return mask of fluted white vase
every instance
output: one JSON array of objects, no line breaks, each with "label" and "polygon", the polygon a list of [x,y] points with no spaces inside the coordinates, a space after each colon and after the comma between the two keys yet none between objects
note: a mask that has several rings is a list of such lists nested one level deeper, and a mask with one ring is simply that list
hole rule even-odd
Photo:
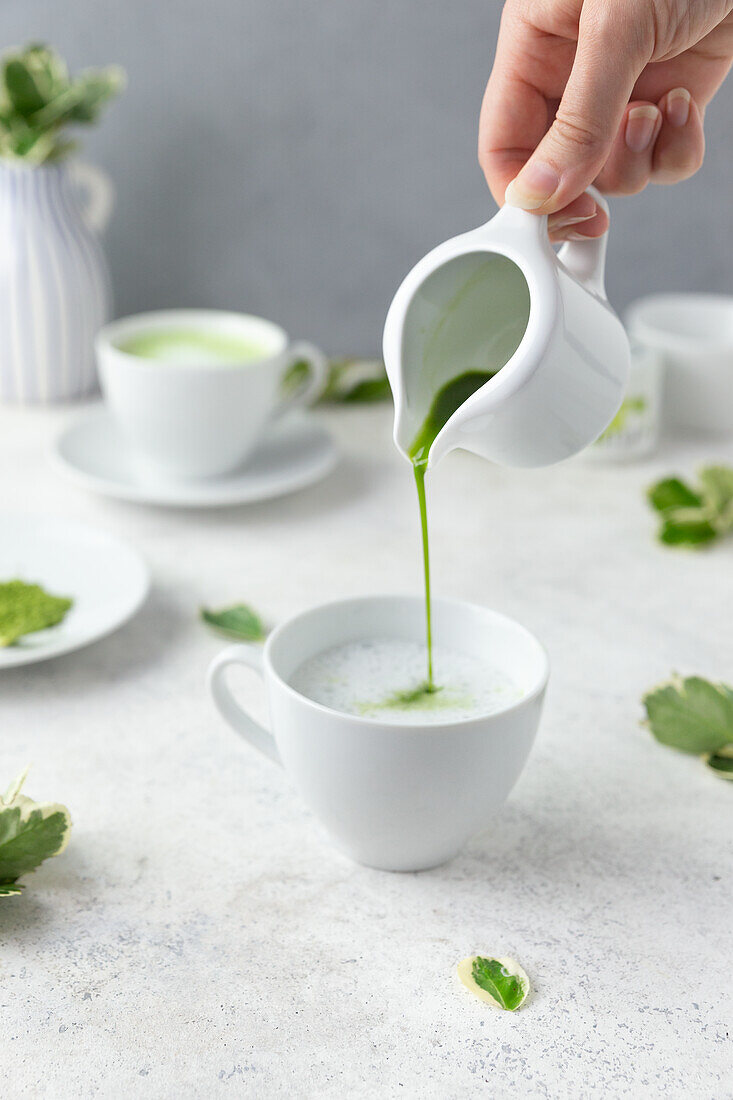
[{"label": "fluted white vase", "polygon": [[93,349],[93,337],[110,316],[111,304],[109,274],[99,238],[114,204],[111,182],[98,168],[77,162],[31,167],[0,161],[0,400],[25,404],[60,402],[81,396],[97,388]]}]

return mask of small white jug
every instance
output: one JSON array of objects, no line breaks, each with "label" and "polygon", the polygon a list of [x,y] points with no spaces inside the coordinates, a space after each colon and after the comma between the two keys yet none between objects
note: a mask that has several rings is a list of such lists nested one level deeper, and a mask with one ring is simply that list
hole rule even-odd
[{"label": "small white jug", "polygon": [[[498,371],[455,411],[436,437],[429,453],[429,468],[451,450],[462,447],[500,464],[522,467],[547,465],[571,456],[593,442],[609,424],[621,404],[629,369],[630,353],[625,330],[607,301],[603,284],[607,236],[567,243],[556,253],[548,240],[547,219],[506,205],[487,224],[439,245],[415,266],[398,289],[387,315],[384,333],[384,359],[395,402],[395,443],[405,455],[429,412],[434,396],[447,382],[468,371]],[[608,210],[599,192],[590,189],[597,203]]]}]

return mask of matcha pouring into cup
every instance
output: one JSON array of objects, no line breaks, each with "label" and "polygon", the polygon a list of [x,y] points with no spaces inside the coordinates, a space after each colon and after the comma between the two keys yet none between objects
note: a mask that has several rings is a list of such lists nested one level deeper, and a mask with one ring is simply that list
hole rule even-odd
[{"label": "matcha pouring into cup", "polygon": [[437,435],[458,407],[473,393],[493,376],[493,372],[475,370],[465,372],[447,383],[437,392],[424,422],[408,450],[408,454],[412,463],[418,498],[422,542],[426,619],[427,677],[421,689],[426,694],[434,694],[437,689],[434,679],[432,632],[429,542],[425,477],[430,449]]},{"label": "matcha pouring into cup", "polygon": [[[525,467],[547,465],[571,456],[593,442],[610,423],[622,401],[629,368],[629,346],[623,326],[608,304],[603,283],[607,237],[567,242],[556,255],[549,241],[546,219],[506,205],[487,224],[441,244],[418,263],[401,284],[387,314],[383,343],[385,364],[395,403],[394,439],[399,450],[413,464],[419,502],[424,561],[427,662],[425,693],[440,688],[433,671],[430,575],[425,475],[448,452],[459,447],[501,464]],[[605,211],[608,204],[594,188],[588,190]]]}]

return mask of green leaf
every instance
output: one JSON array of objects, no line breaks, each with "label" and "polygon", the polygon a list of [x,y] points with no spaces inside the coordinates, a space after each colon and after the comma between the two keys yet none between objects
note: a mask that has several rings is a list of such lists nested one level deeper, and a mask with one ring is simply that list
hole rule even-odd
[{"label": "green leaf", "polygon": [[705,757],[705,761],[708,767],[712,769],[718,777],[729,780],[733,780],[733,743],[716,752],[718,753],[710,753]]},{"label": "green leaf", "polygon": [[513,1011],[517,1009],[526,997],[527,990],[520,978],[497,959],[478,957],[473,961],[472,975],[477,985],[488,992],[506,1010]]},{"label": "green leaf", "polygon": [[43,107],[45,102],[43,94],[36,81],[33,74],[23,60],[17,59],[11,59],[6,62],[3,75],[5,88],[9,102],[18,113],[26,118]]},{"label": "green leaf", "polygon": [[105,69],[99,70],[89,70],[81,75],[73,86],[80,91],[79,100],[71,112],[70,118],[72,122],[89,123],[95,121],[105,103],[124,90],[126,83],[126,73],[120,66],[110,66]]},{"label": "green leaf", "polygon": [[69,72],[65,61],[54,49],[42,43],[31,43],[16,55],[29,69],[43,98],[47,100],[69,85]]},{"label": "green leaf", "polygon": [[328,365],[328,373],[327,380],[320,398],[321,403],[338,402],[341,398],[341,382],[351,366],[356,361],[352,360],[331,360]]},{"label": "green leaf", "polygon": [[671,509],[700,507],[702,503],[702,498],[687,485],[678,478],[674,477],[661,480],[649,488],[648,497],[650,504],[658,511],[663,513]]},{"label": "green leaf", "polygon": [[387,376],[383,378],[366,379],[358,383],[342,397],[345,403],[368,403],[387,400],[391,399],[392,393]]},{"label": "green leaf", "polygon": [[11,106],[19,115],[29,118],[55,96],[68,86],[68,71],[62,58],[52,50],[40,44],[33,44],[20,51],[6,54],[3,67],[3,76],[4,102]]},{"label": "green leaf", "polygon": [[718,531],[706,517],[706,513],[701,509],[686,508],[667,512],[659,532],[659,540],[668,546],[684,546],[697,547],[705,545],[718,537]]},{"label": "green leaf", "polygon": [[48,101],[33,114],[28,120],[29,124],[40,132],[56,128],[65,123],[71,121],[73,111],[79,103],[83,95],[83,88],[69,85]]},{"label": "green leaf", "polygon": [[321,403],[362,403],[385,400],[392,396],[383,363],[376,360],[346,359],[337,359],[330,362],[327,382],[320,399]]},{"label": "green leaf", "polygon": [[40,585],[27,583],[20,580],[13,580],[0,584],[0,647],[8,646],[24,635],[54,626],[61,622],[73,604],[73,599],[48,594]]},{"label": "green leaf", "polygon": [[715,517],[715,526],[722,532],[733,530],[733,468],[722,466],[710,466],[701,470],[699,474],[703,498]]},{"label": "green leaf", "polygon": [[0,798],[0,806],[10,806],[19,794],[30,770],[28,765],[9,785],[5,792]]},{"label": "green leaf", "polygon": [[59,130],[68,124],[93,122],[106,102],[124,87],[125,79],[124,71],[118,66],[82,72],[72,83],[66,64],[56,52],[42,45],[33,44],[21,50],[9,51],[3,58],[0,85],[0,156],[24,160],[34,165],[58,160],[67,155],[75,146],[59,137]]},{"label": "green leaf", "polygon": [[703,494],[705,498],[717,512],[725,508],[733,501],[733,468],[722,466],[709,466],[701,470],[699,476]]},{"label": "green leaf", "polygon": [[39,165],[53,159],[57,148],[57,139],[50,133],[39,132],[28,129],[24,131],[15,128],[11,140],[11,152],[13,156],[33,165]]},{"label": "green leaf", "polygon": [[20,793],[20,789],[28,769],[12,784],[0,802],[0,893],[3,897],[20,891],[15,882],[19,877],[34,870],[46,859],[62,852],[68,843],[71,826],[70,812],[63,805],[56,803],[38,803]]},{"label": "green leaf", "polygon": [[257,642],[265,639],[267,632],[259,616],[249,607],[243,604],[238,604],[216,611],[210,610],[205,608],[201,609],[200,616],[203,621],[218,633],[226,637],[240,641]]},{"label": "green leaf", "polygon": [[7,896],[12,896],[21,894],[24,888],[22,885],[13,883],[0,883],[0,897]]},{"label": "green leaf", "polygon": [[515,1011],[525,1002],[530,990],[530,983],[527,975],[515,960],[505,957],[499,958],[472,956],[458,964],[458,974],[461,981],[475,995],[486,1002],[496,1004],[504,1010]]},{"label": "green leaf", "polygon": [[68,122],[94,122],[103,106],[124,87],[124,70],[115,65],[105,69],[90,69],[77,78],[73,83],[60,90],[54,98],[47,101],[39,110],[35,111],[29,121],[35,127],[44,129]]},{"label": "green leaf", "polygon": [[0,879],[13,881],[17,878],[35,869],[44,860],[61,852],[67,843],[70,824],[69,812],[60,804],[37,804],[21,795],[14,805],[0,810]]},{"label": "green leaf", "polygon": [[642,699],[651,732],[659,742],[684,752],[698,754],[711,753],[721,749],[733,741],[733,690],[724,684],[713,683],[699,677],[675,678],[648,693]]},{"label": "green leaf", "polygon": [[733,469],[725,466],[709,466],[700,471],[700,492],[696,491],[677,478],[669,478],[659,482],[648,490],[648,498],[652,506],[662,514],[663,521],[659,534],[660,541],[672,546],[701,546],[713,541],[719,536],[733,531]]},{"label": "green leaf", "polygon": [[90,70],[83,74],[35,113],[30,120],[34,126],[45,127],[55,126],[64,123],[90,123],[94,121],[105,102],[112,98],[124,85],[124,72],[116,66],[105,70]]},{"label": "green leaf", "polygon": [[[320,403],[368,403],[391,399],[391,390],[382,361],[352,359],[330,360],[326,384],[319,399]],[[283,378],[282,390],[286,397],[297,391],[305,382],[310,371],[310,365],[304,360],[299,360],[290,367]]]}]

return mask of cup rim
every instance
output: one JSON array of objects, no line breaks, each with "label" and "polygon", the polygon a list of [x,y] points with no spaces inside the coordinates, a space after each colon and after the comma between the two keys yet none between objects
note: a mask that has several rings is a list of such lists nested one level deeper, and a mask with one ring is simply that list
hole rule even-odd
[{"label": "cup rim", "polygon": [[[625,313],[625,321],[631,339],[649,349],[671,353],[680,352],[690,353],[731,352],[733,348],[733,296],[701,292],[672,292],[648,295],[631,302]],[[691,335],[671,329],[655,319],[657,308],[671,308],[686,316],[699,315],[701,311],[715,310],[721,313],[727,310],[731,319],[730,335],[726,337],[719,333],[711,335]]]},{"label": "cup rim", "polygon": [[[255,329],[261,338],[270,339],[272,346],[262,357],[244,362],[240,366],[255,366],[269,361],[283,354],[289,345],[288,335],[280,325],[257,315],[226,310],[202,308],[175,308],[171,309],[144,311],[119,318],[107,323],[98,330],[94,341],[96,354],[112,355],[118,362],[149,366],[149,362],[119,347],[117,341],[132,333],[153,330],[160,327],[185,324],[216,324],[222,329],[232,332],[248,327],[250,336]],[[155,361],[156,369],[175,371],[210,370],[219,372],[222,368],[222,363],[208,362],[185,364],[160,359]]]},{"label": "cup rim", "polygon": [[328,611],[339,606],[350,607],[382,600],[401,601],[423,604],[423,597],[404,593],[376,593],[362,596],[341,598],[313,604],[277,625],[267,638],[263,651],[263,658],[266,669],[288,696],[326,715],[339,717],[367,728],[378,728],[392,734],[414,734],[417,730],[426,735],[442,733],[455,729],[469,730],[483,726],[486,722],[503,717],[526,707],[545,691],[549,677],[550,667],[547,649],[529,629],[512,617],[475,602],[442,597],[433,599],[432,608],[446,607],[472,612],[479,612],[520,631],[537,648],[541,663],[541,672],[534,685],[516,701],[490,713],[452,721],[421,726],[417,723],[392,723],[364,715],[353,714],[324,705],[299,692],[281,676],[272,659],[272,648],[287,630],[315,611]]}]

